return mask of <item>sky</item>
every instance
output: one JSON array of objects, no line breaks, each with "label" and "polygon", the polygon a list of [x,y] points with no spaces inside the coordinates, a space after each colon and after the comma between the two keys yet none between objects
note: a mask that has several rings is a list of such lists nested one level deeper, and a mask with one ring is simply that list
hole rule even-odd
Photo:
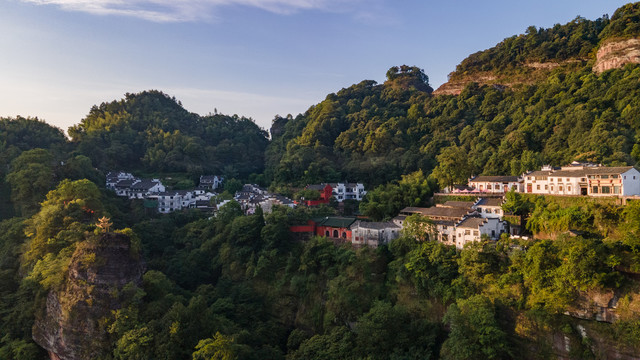
[{"label": "sky", "polygon": [[457,64],[470,54],[493,46],[505,38],[524,32],[528,26],[547,27],[568,22],[578,16],[594,19],[613,12],[629,1],[607,0],[545,0],[529,1],[507,0],[135,0],[0,0],[0,117],[32,116],[65,130],[83,119],[93,105],[120,99],[126,94],[155,89],[177,98],[187,110],[203,115],[213,112],[249,117],[266,130],[276,115],[298,114],[321,101],[329,94],[364,80],[384,81],[386,72],[390,67],[404,64],[424,69],[434,89],[444,83]]}]

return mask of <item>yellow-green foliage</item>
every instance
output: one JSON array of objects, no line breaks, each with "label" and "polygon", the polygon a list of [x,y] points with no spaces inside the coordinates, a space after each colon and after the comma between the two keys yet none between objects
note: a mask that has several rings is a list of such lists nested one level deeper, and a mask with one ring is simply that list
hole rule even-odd
[{"label": "yellow-green foliage", "polygon": [[132,257],[136,259],[139,258],[141,251],[141,241],[139,237],[131,228],[125,228],[120,230],[116,230],[115,232],[125,235],[130,239],[130,253]]},{"label": "yellow-green foliage", "polygon": [[75,246],[72,245],[63,249],[56,254],[50,253],[47,254],[36,262],[32,270],[26,278],[37,281],[46,289],[50,289],[59,286],[63,283]]}]

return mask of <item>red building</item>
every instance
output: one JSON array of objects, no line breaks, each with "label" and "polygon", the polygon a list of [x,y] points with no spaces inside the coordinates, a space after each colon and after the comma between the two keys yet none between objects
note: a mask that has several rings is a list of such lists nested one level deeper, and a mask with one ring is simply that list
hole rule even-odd
[{"label": "red building", "polygon": [[346,217],[327,217],[323,218],[320,218],[309,220],[307,225],[293,226],[290,229],[291,232],[298,233],[311,233],[317,236],[322,236],[334,239],[340,239],[348,241],[351,241],[352,234],[350,227],[356,220],[356,218]]},{"label": "red building", "polygon": [[310,206],[316,206],[322,204],[328,204],[330,200],[333,195],[332,193],[333,189],[330,184],[322,184],[318,185],[308,185],[305,189],[311,190],[315,190],[320,192],[320,198],[317,200],[304,200],[302,201],[305,205]]}]

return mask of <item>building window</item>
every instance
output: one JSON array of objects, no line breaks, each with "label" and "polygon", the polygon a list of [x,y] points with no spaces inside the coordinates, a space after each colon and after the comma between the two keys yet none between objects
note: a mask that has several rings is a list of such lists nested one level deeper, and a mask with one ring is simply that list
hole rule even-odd
[{"label": "building window", "polygon": [[487,190],[491,190],[492,188],[492,187],[489,183],[487,186]]},{"label": "building window", "polygon": [[560,185],[559,184],[558,189],[561,193],[563,191],[563,187],[564,186]]},{"label": "building window", "polygon": [[551,191],[554,191],[554,187],[553,184],[551,187]]},{"label": "building window", "polygon": [[609,175],[601,175],[600,178],[603,179],[608,179],[609,177]]},{"label": "building window", "polygon": [[567,186],[567,191],[570,192],[571,192],[571,186]]},{"label": "building window", "polygon": [[464,234],[465,232],[465,235],[470,235],[471,233],[471,231],[469,230],[465,230]]},{"label": "building window", "polygon": [[338,238],[339,236],[338,230],[334,230],[333,232],[333,236],[334,238]]},{"label": "building window", "polygon": [[473,232],[474,236],[479,236],[479,231],[478,230],[474,230]]},{"label": "building window", "polygon": [[597,194],[598,192],[598,188],[597,186],[593,186],[593,188],[592,193]]},{"label": "building window", "polygon": [[613,186],[613,193],[616,194],[620,194],[620,186]]},{"label": "building window", "polygon": [[330,237],[330,233],[327,229],[325,232],[325,236],[328,237]]},{"label": "building window", "polygon": [[548,185],[545,184],[545,190],[548,190]]},{"label": "building window", "polygon": [[570,182],[570,179],[568,178],[566,178],[566,182]]},{"label": "building window", "polygon": [[610,194],[610,187],[608,186],[602,186],[601,189],[601,193],[606,194]]},{"label": "building window", "polygon": [[539,183],[537,186],[537,190],[540,190],[540,186]]},{"label": "building window", "polygon": [[552,182],[554,181],[554,178],[549,178],[549,181]]},{"label": "building window", "polygon": [[613,175],[611,175],[612,180],[613,179],[615,179],[619,178],[619,175],[615,174]]}]

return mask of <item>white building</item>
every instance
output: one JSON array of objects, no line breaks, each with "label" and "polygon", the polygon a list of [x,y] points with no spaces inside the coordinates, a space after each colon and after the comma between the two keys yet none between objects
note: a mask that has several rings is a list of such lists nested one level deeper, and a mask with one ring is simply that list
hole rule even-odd
[{"label": "white building", "polygon": [[199,202],[201,208],[204,207],[204,202],[208,203],[215,194],[210,192],[205,192],[199,188],[195,190],[175,190],[163,192],[151,197],[156,199],[158,203],[158,212],[163,213],[168,213],[189,208],[197,208]]},{"label": "white building", "polygon": [[640,172],[632,166],[618,167],[588,166],[579,166],[573,165],[557,169],[546,166],[542,170],[529,173],[524,176],[524,192],[533,194],[550,195],[585,195],[597,197],[602,196],[625,196],[640,195]]},{"label": "white building", "polygon": [[503,202],[502,196],[497,198],[480,198],[473,206],[481,217],[486,218],[502,218],[503,214],[503,211],[501,207]]},{"label": "white building", "polygon": [[163,192],[165,191],[165,186],[161,183],[159,179],[137,179],[129,188],[127,195],[130,199],[142,199],[146,198],[151,195]]},{"label": "white building", "polygon": [[399,237],[401,228],[392,222],[369,222],[357,221],[350,226],[352,238],[351,239],[352,243],[356,245],[365,245],[373,247],[377,247],[380,245],[389,243],[390,241]]},{"label": "white building", "polygon": [[199,188],[204,189],[208,189],[215,190],[221,186],[222,184],[223,178],[216,175],[201,175],[200,177],[199,184]]},{"label": "white building", "polygon": [[513,189],[517,192],[522,192],[523,183],[521,178],[517,176],[477,176],[469,180],[469,186],[480,192],[495,193],[505,193]]},{"label": "white building", "polygon": [[333,195],[339,203],[345,200],[354,200],[361,201],[366,194],[366,192],[363,183],[331,183],[330,185],[332,188]]},{"label": "white building", "polygon": [[456,225],[456,235],[455,246],[460,249],[462,249],[466,243],[477,242],[481,240],[482,235],[487,235],[490,239],[495,240],[499,238],[501,233],[507,232],[507,224],[499,219],[495,218],[468,217]]},{"label": "white building", "polygon": [[106,186],[108,189],[115,190],[115,186],[119,181],[126,180],[135,180],[135,178],[131,173],[127,173],[123,171],[111,171],[113,172],[108,172],[106,175]]}]

